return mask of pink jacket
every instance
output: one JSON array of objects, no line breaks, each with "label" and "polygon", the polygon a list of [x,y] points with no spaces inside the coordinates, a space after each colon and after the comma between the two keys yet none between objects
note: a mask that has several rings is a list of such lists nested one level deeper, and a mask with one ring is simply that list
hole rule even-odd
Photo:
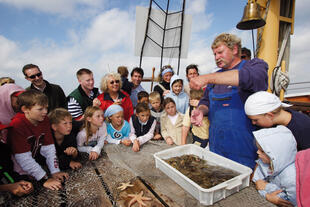
[{"label": "pink jacket", "polygon": [[306,207],[310,206],[310,155],[310,149],[306,149],[308,150],[303,150],[298,152],[296,156],[295,167],[296,165],[296,196],[298,207]]}]

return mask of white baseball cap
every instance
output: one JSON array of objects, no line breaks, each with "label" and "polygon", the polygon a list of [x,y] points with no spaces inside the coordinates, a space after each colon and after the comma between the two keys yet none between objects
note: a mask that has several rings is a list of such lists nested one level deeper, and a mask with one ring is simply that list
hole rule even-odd
[{"label": "white baseball cap", "polygon": [[277,96],[271,93],[264,91],[259,91],[249,96],[245,103],[244,109],[246,114],[251,116],[255,115],[264,114],[272,111],[280,107],[280,106],[285,107],[289,107],[293,105],[282,103],[280,100]]}]

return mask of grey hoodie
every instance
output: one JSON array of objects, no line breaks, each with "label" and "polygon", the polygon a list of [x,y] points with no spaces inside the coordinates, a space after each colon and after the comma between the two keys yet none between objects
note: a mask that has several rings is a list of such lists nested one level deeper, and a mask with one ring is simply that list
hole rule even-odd
[{"label": "grey hoodie", "polygon": [[297,151],[295,138],[289,129],[279,124],[276,128],[267,128],[263,129],[253,132],[254,135],[257,141],[263,150],[269,157],[271,161],[271,165],[263,163],[260,159],[257,160],[258,166],[256,169],[252,180],[255,182],[258,180],[264,180],[268,183],[264,190],[259,190],[260,194],[265,197],[267,193],[270,193],[277,190],[282,189],[283,191],[277,195],[290,202],[294,205],[296,205],[296,178],[295,159]]}]

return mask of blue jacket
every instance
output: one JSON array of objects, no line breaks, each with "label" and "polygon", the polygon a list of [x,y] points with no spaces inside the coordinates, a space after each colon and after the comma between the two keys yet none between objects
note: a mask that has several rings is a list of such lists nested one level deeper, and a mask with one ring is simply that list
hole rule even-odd
[{"label": "blue jacket", "polygon": [[294,137],[292,133],[289,129],[279,124],[276,128],[267,128],[263,129],[253,132],[256,140],[263,150],[269,157],[272,164],[267,164],[263,163],[261,159],[257,160],[258,165],[254,173],[252,180],[255,182],[258,180],[264,180],[268,183],[264,190],[259,190],[260,194],[265,197],[267,193],[270,193],[276,190],[282,189],[283,191],[277,195],[290,202],[294,205],[296,205],[296,178],[295,159],[297,151],[296,142]]},{"label": "blue jacket", "polygon": [[176,105],[176,107],[177,111],[183,114],[185,114],[186,111],[189,105],[189,99],[188,95],[184,92],[184,82],[183,85],[182,90],[177,96],[172,90],[172,85],[175,81],[180,79],[183,80],[177,75],[173,75],[170,81],[170,92],[165,96],[171,98],[175,101]]}]

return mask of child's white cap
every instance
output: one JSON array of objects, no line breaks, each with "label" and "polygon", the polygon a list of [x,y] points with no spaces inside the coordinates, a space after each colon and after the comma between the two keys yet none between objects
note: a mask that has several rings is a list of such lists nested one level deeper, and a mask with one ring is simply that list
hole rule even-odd
[{"label": "child's white cap", "polygon": [[276,109],[281,106],[284,107],[289,107],[293,105],[286,104],[281,102],[279,98],[275,95],[271,93],[265,91],[261,91],[255,93],[248,97],[248,98],[245,103],[244,109],[246,114],[251,116],[255,115],[264,114],[272,111]]},{"label": "child's white cap", "polygon": [[114,114],[119,113],[117,112],[123,111],[123,109],[120,105],[116,104],[113,104],[109,106],[106,110],[104,114],[104,117],[108,117],[113,115]]}]

